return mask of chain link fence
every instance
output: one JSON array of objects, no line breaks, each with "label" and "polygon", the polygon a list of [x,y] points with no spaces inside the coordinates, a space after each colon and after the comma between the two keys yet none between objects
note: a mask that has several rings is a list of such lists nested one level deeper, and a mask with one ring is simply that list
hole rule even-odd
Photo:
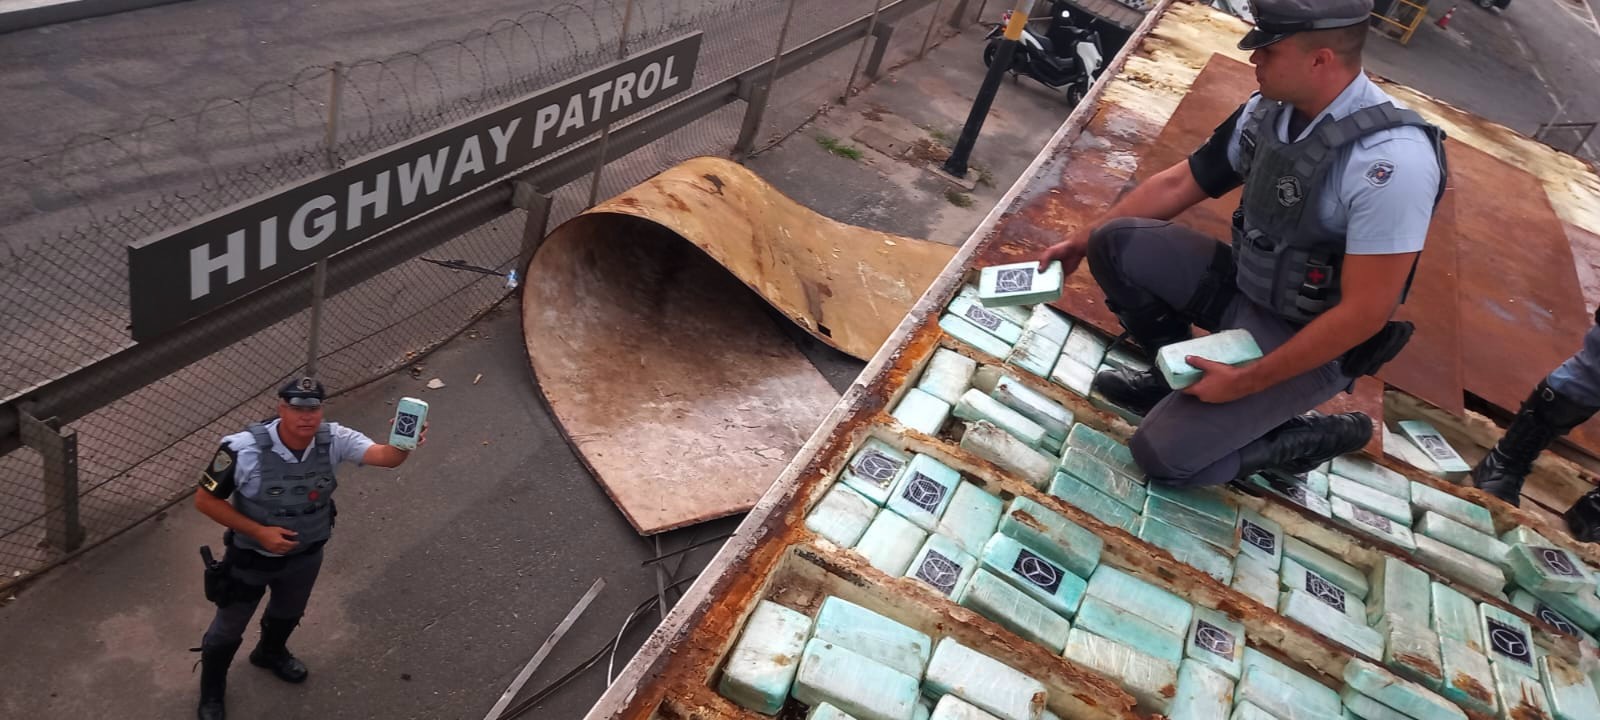
[{"label": "chain link fence", "polygon": [[[5,362],[0,363],[0,398],[14,398],[129,346],[125,245],[319,174],[338,165],[463,120],[544,87],[608,64],[616,57],[625,27],[627,49],[643,49],[697,30],[705,34],[692,92],[719,84],[775,56],[789,2],[795,3],[785,50],[869,16],[877,6],[898,8],[884,66],[913,60],[958,9],[973,16],[967,3],[945,0],[593,0],[536,10],[462,37],[393,56],[305,69],[286,81],[262,86],[247,97],[207,101],[184,116],[151,118],[118,132],[81,134],[41,155],[0,158],[5,187],[0,200],[0,326]],[[78,436],[78,510],[87,548],[157,513],[191,493],[197,473],[219,439],[268,413],[275,387],[304,370],[311,311],[301,311],[119,398],[109,398],[67,427]],[[410,258],[325,301],[317,373],[335,393],[409,367],[510,295],[503,277],[454,269]],[[51,544],[47,526],[62,510],[46,498],[43,456],[26,446],[0,457],[0,589],[73,554]],[[738,100],[605,163],[599,197],[611,196],[691,156],[729,154],[749,109]],[[854,41],[776,82],[767,105],[791,110],[766,113],[761,133],[774,138],[793,131],[841,93],[867,39]],[[528,213],[509,209],[427,251],[426,256],[504,272],[516,265]],[[544,190],[551,195],[550,227],[580,213],[590,201],[589,177]],[[329,110],[335,75],[344,84],[336,113]]]}]

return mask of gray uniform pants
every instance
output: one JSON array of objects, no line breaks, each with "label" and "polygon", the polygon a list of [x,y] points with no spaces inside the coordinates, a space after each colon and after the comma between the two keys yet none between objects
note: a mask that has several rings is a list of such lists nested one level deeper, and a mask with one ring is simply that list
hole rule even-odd
[{"label": "gray uniform pants", "polygon": [[[1351,379],[1341,373],[1337,360],[1245,398],[1222,404],[1208,404],[1180,392],[1170,394],[1150,411],[1129,443],[1135,460],[1152,481],[1179,486],[1220,485],[1236,478],[1240,469],[1239,450],[1290,419],[1314,409],[1351,385]],[[1146,308],[1157,302],[1181,314],[1187,308],[1206,275],[1219,242],[1187,228],[1162,221],[1123,218],[1096,229],[1090,244],[1100,244],[1088,256],[1111,304],[1119,308]],[[1217,327],[1203,327],[1208,331],[1242,328],[1250,331],[1265,354],[1283,345],[1298,328],[1237,293],[1223,311]]]},{"label": "gray uniform pants", "polygon": [[1600,407],[1600,323],[1589,329],[1584,338],[1580,351],[1560,366],[1548,376],[1547,381],[1554,390],[1579,405],[1592,408]]},{"label": "gray uniform pants", "polygon": [[299,618],[303,614],[322,564],[323,548],[281,558],[263,556],[253,551],[228,547],[228,559],[243,563],[243,567],[236,564],[232,571],[233,578],[261,590],[248,599],[234,602],[226,606],[219,607],[202,641],[202,647],[213,647],[235,643],[241,640],[265,592],[270,591],[271,595],[263,616],[279,619]]}]

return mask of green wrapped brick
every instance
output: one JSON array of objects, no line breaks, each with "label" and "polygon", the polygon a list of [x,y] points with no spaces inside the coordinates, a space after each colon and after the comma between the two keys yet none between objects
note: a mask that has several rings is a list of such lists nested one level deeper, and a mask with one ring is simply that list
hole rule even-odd
[{"label": "green wrapped brick", "polygon": [[934,534],[929,536],[904,574],[953,599],[958,597],[978,567],[978,559],[965,551],[954,541],[942,535]]},{"label": "green wrapped brick", "polygon": [[1132,478],[1142,479],[1144,475],[1138,466],[1127,446],[1101,431],[1082,423],[1078,423],[1071,428],[1066,439],[1066,446],[1084,451],[1092,457]]},{"label": "green wrapped brick", "polygon": [[1511,545],[1506,564],[1518,586],[1533,591],[1595,594],[1596,581],[1582,562],[1566,550],[1552,546]]},{"label": "green wrapped brick", "polygon": [[1379,659],[1383,656],[1383,637],[1374,629],[1360,622],[1352,620],[1350,616],[1324,599],[1301,590],[1288,590],[1281,600],[1280,611],[1284,616],[1301,623],[1317,631],[1325,637],[1369,658]]},{"label": "green wrapped brick", "polygon": [[1530,593],[1551,609],[1563,616],[1587,632],[1600,634],[1600,596],[1588,593],[1560,593],[1542,591]]},{"label": "green wrapped brick", "polygon": [[1330,473],[1319,470],[1314,470],[1305,474],[1302,481],[1312,493],[1326,499],[1329,495]]},{"label": "green wrapped brick", "polygon": [[930,715],[930,720],[993,720],[994,716],[971,704],[964,701],[953,695],[946,695],[939,699],[938,704]]},{"label": "green wrapped brick", "polygon": [[839,709],[828,703],[824,702],[812,708],[810,712],[806,715],[806,720],[856,720],[856,719]]},{"label": "green wrapped brick", "polygon": [[1192,660],[1185,660],[1179,665],[1176,695],[1172,702],[1168,720],[1219,720],[1228,716],[1232,709],[1235,680],[1202,663]]},{"label": "green wrapped brick", "polygon": [[937,435],[951,413],[951,405],[920,389],[912,388],[907,391],[891,414],[893,418],[906,427],[930,436]]},{"label": "green wrapped brick", "polygon": [[1172,696],[1177,680],[1177,669],[1176,665],[1138,651],[1128,646],[1075,627],[1071,632],[1065,653],[1066,659],[1112,678],[1134,697],[1140,708],[1149,713],[1167,714],[1171,708]]},{"label": "green wrapped brick", "polygon": [[1009,433],[1030,447],[1037,448],[1043,447],[1045,443],[1046,433],[1044,428],[1016,411],[974,388],[966,390],[954,407],[953,412],[957,418],[970,421],[986,421]]},{"label": "green wrapped brick", "polygon": [[1170,592],[1108,565],[1100,565],[1089,579],[1087,594],[1113,603],[1156,624],[1160,628],[1180,637],[1186,633],[1193,616],[1193,606],[1186,600]]},{"label": "green wrapped brick", "polygon": [[989,571],[981,569],[975,573],[956,599],[958,603],[990,619],[1026,640],[1039,644],[1058,654],[1064,649],[1071,626],[1067,620],[1035,599]]},{"label": "green wrapped brick", "polygon": [[1398,472],[1356,455],[1340,456],[1331,461],[1331,473],[1379,491],[1397,499],[1409,501],[1411,494],[1411,481]]},{"label": "green wrapped brick", "polygon": [[1136,512],[1140,511],[1144,508],[1147,492],[1144,485],[1092,457],[1084,451],[1068,447],[1059,465],[1059,470],[1066,473],[1114,499]]},{"label": "green wrapped brick", "polygon": [[1228,720],[1280,720],[1280,719],[1256,705],[1247,701],[1241,702],[1236,701],[1233,712]]},{"label": "green wrapped brick", "polygon": [[1152,515],[1143,518],[1138,534],[1141,539],[1172,554],[1174,558],[1211,576],[1219,582],[1230,583],[1233,576],[1233,561],[1215,546],[1185,530],[1170,525]]},{"label": "green wrapped brick", "polygon": [[814,637],[805,647],[794,684],[793,696],[811,707],[826,702],[860,720],[912,720],[919,695],[918,680],[835,644]]},{"label": "green wrapped brick", "polygon": [[[985,308],[1020,327],[1025,326],[1032,315],[1032,309],[1023,305],[1013,306],[1009,305]],[[962,286],[957,295],[958,298],[965,298],[978,303],[980,292],[978,285],[974,283],[969,283]]]},{"label": "green wrapped brick", "polygon": [[997,359],[1004,359],[1011,351],[1011,345],[961,317],[946,314],[939,321],[940,329],[952,337],[980,351]]},{"label": "green wrapped brick", "polygon": [[1061,297],[1064,278],[1062,265],[1059,261],[1050,263],[1041,271],[1036,262],[1026,262],[987,267],[980,270],[978,299],[986,307],[1003,307],[1055,302]]},{"label": "green wrapped brick", "polygon": [[[1276,571],[1280,567],[1283,554],[1284,531],[1279,524],[1250,510],[1240,510],[1237,525],[1240,541],[1241,557],[1248,556],[1258,561],[1276,577]],[[1276,606],[1275,600],[1272,606]]]},{"label": "green wrapped brick", "polygon": [[1028,319],[1024,325],[1025,330],[1033,331],[1045,337],[1058,344],[1064,345],[1075,323],[1069,318],[1048,305],[1042,304],[1033,308]]},{"label": "green wrapped brick", "polygon": [[1343,678],[1348,687],[1408,716],[1420,718],[1466,720],[1466,715],[1456,706],[1430,689],[1399,677],[1385,669],[1372,663],[1359,659],[1352,659],[1344,667]]},{"label": "green wrapped brick", "polygon": [[925,367],[916,387],[948,403],[955,404],[970,387],[977,368],[976,361],[953,351],[941,348],[936,350]]},{"label": "green wrapped brick", "polygon": [[1119,345],[1106,353],[1104,363],[1116,368],[1136,372],[1143,372],[1151,370],[1153,366],[1150,361],[1138,355],[1125,345]]},{"label": "green wrapped brick", "polygon": [[1322,700],[1323,693],[1306,693],[1303,688],[1266,671],[1261,666],[1253,666],[1246,669],[1241,680],[1236,686],[1234,699],[1236,706],[1246,703],[1256,706],[1275,718],[1292,718],[1296,720],[1328,720],[1341,717],[1342,704],[1336,692],[1328,688],[1319,686],[1332,701]]},{"label": "green wrapped brick", "polygon": [[1405,525],[1350,502],[1338,495],[1333,495],[1330,500],[1330,505],[1334,518],[1343,525],[1363,534],[1395,546],[1406,551],[1414,551],[1416,546],[1413,534]]},{"label": "green wrapped brick", "polygon": [[1009,345],[1017,342],[1023,334],[1023,327],[992,309],[986,308],[974,299],[958,297],[948,305],[948,312],[967,321]]},{"label": "green wrapped brick", "polygon": [[1228,501],[1227,494],[1215,488],[1187,488],[1157,483],[1148,486],[1149,495],[1179,505],[1229,526],[1235,525],[1240,513],[1239,509]]},{"label": "green wrapped brick", "polygon": [[1570,663],[1556,656],[1545,656],[1540,659],[1541,680],[1547,694],[1548,708],[1557,720],[1593,720],[1600,717],[1600,697],[1591,679]]},{"label": "green wrapped brick", "polygon": [[1051,381],[1070,390],[1080,396],[1089,397],[1093,391],[1093,384],[1097,371],[1096,367],[1084,364],[1064,354],[1059,356],[1049,376]]},{"label": "green wrapped brick", "polygon": [[1185,644],[1184,655],[1191,661],[1207,665],[1226,676],[1231,682],[1241,678],[1243,667],[1243,658],[1246,642],[1244,625],[1212,609],[1196,606]]},{"label": "green wrapped brick", "polygon": [[1019,497],[1012,501],[999,526],[999,533],[1017,541],[1080,578],[1088,578],[1098,565],[1105,542],[1095,534],[1054,511],[1029,498]]},{"label": "green wrapped brick", "polygon": [[1413,519],[1409,501],[1336,474],[1330,478],[1329,490],[1332,496],[1341,497],[1355,505],[1365,508],[1407,528]]},{"label": "green wrapped brick", "polygon": [[1482,654],[1487,652],[1477,603],[1455,589],[1438,582],[1432,582],[1431,587],[1432,629],[1443,638],[1451,638],[1461,643],[1474,652]]},{"label": "green wrapped brick", "polygon": [[835,484],[807,517],[804,523],[807,529],[844,548],[853,547],[865,532],[879,508],[870,500],[843,484]]},{"label": "green wrapped brick", "polygon": [[1234,562],[1234,576],[1231,587],[1275,611],[1279,604],[1279,589],[1280,581],[1278,569],[1268,566],[1258,558],[1241,554]]},{"label": "green wrapped brick", "polygon": [[1501,596],[1506,580],[1503,570],[1493,563],[1471,555],[1426,536],[1417,536],[1415,556],[1429,567],[1452,579],[1477,589],[1491,596]]},{"label": "green wrapped brick", "polygon": [[1107,600],[1091,596],[1084,598],[1075,619],[1075,627],[1126,646],[1134,650],[1176,666],[1182,660],[1184,652],[1184,636],[1174,634],[1139,616]]},{"label": "green wrapped brick", "polygon": [[1235,367],[1246,365],[1260,359],[1262,352],[1250,332],[1243,329],[1234,329],[1164,346],[1156,354],[1156,366],[1173,389],[1180,390],[1197,382],[1204,373],[1200,370],[1188,364],[1186,357],[1194,356]]},{"label": "green wrapped brick", "polygon": [[950,504],[957,488],[962,481],[959,472],[925,454],[915,454],[905,468],[887,504],[887,508],[915,524],[926,532],[933,532],[938,526],[939,520]]},{"label": "green wrapped brick", "polygon": [[984,546],[980,560],[981,567],[995,574],[1064,618],[1072,618],[1077,612],[1087,587],[1086,581],[1051,559],[1042,551],[1002,534],[997,534]]},{"label": "green wrapped brick", "polygon": [[1055,473],[1055,460],[990,423],[981,421],[967,424],[959,446],[1040,489],[1044,488]]},{"label": "green wrapped brick", "polygon": [[1305,699],[1305,706],[1309,709],[1325,712],[1334,711],[1338,706],[1337,692],[1317,681],[1297,671],[1285,664],[1253,648],[1247,648],[1244,657],[1244,667],[1246,671],[1254,668],[1292,686],[1295,693]]},{"label": "green wrapped brick", "polygon": [[963,481],[959,484],[947,509],[940,519],[936,531],[954,540],[967,552],[976,555],[982,552],[984,545],[995,532],[1004,511],[1004,503],[997,497],[988,493],[971,483]]},{"label": "green wrapped brick", "polygon": [[1002,375],[990,393],[991,397],[1043,427],[1059,451],[1059,447],[1065,440],[1074,420],[1072,411],[1041,393],[1023,384],[1014,377]]},{"label": "green wrapped brick", "polygon": [[1441,656],[1444,681],[1440,691],[1446,698],[1468,710],[1491,715],[1497,712],[1499,705],[1491,663],[1486,655],[1476,651],[1453,637],[1441,636]]},{"label": "green wrapped brick", "polygon": [[1365,600],[1370,593],[1370,585],[1364,572],[1290,535],[1285,537],[1284,550],[1284,557],[1292,560],[1339,585],[1358,599]]},{"label": "green wrapped brick", "polygon": [[1331,506],[1324,495],[1316,493],[1314,488],[1304,481],[1287,479],[1280,477],[1257,474],[1250,477],[1251,483],[1325,518],[1332,518]]},{"label": "green wrapped brick", "polygon": [[1492,662],[1491,671],[1495,681],[1496,692],[1500,699],[1500,717],[1504,720],[1550,720],[1552,716],[1546,701],[1546,691],[1537,679],[1510,667],[1506,663]]},{"label": "green wrapped brick", "polygon": [[760,600],[729,655],[718,684],[718,692],[737,705],[756,712],[771,715],[777,713],[790,693],[797,671],[797,663],[811,633],[812,621],[810,617],[775,603]]},{"label": "green wrapped brick", "polygon": [[1072,330],[1062,350],[1063,356],[1072,359],[1081,365],[1091,368],[1098,368],[1105,356],[1110,341],[1085,323],[1078,323]]},{"label": "green wrapped brick", "polygon": [[1369,578],[1370,590],[1367,602],[1368,615],[1366,619],[1369,625],[1376,625],[1380,619],[1416,624],[1426,628],[1430,621],[1431,593],[1431,579],[1427,572],[1394,557],[1386,556],[1373,569]]},{"label": "green wrapped brick", "polygon": [[1538,533],[1524,526],[1517,526],[1508,530],[1500,535],[1500,540],[1508,545],[1518,545],[1549,546],[1554,545],[1551,541]]},{"label": "green wrapped brick", "polygon": [[854,548],[872,566],[890,576],[898,577],[903,575],[927,537],[927,533],[912,523],[891,510],[883,510],[878,513]]},{"label": "green wrapped brick", "polygon": [[1492,664],[1534,679],[1538,678],[1538,652],[1530,626],[1518,616],[1493,605],[1485,603],[1479,605],[1482,635],[1486,642],[1487,652]]},{"label": "green wrapped brick", "polygon": [[879,506],[885,505],[901,472],[910,461],[910,455],[875,438],[868,438],[841,473],[841,482]]},{"label": "green wrapped brick", "polygon": [[1364,601],[1334,579],[1307,568],[1292,558],[1285,558],[1282,564],[1280,575],[1283,589],[1287,591],[1301,591],[1316,597],[1345,615],[1352,621],[1364,625],[1368,624],[1368,610]]},{"label": "green wrapped brick", "polygon": [[1056,497],[1078,508],[1105,523],[1122,529],[1131,534],[1137,534],[1142,519],[1138,512],[1119,501],[1065,472],[1057,472],[1046,492],[1050,495]]},{"label": "green wrapped brick", "polygon": [[1415,511],[1432,511],[1449,518],[1480,532],[1493,535],[1494,531],[1493,517],[1488,509],[1422,483],[1412,482],[1411,487],[1411,502]]},{"label": "green wrapped brick", "polygon": [[1340,697],[1343,704],[1346,717],[1352,717],[1361,720],[1415,720],[1409,716],[1385,705],[1370,697],[1363,695],[1352,688],[1347,687],[1340,691]]},{"label": "green wrapped brick", "polygon": [[1011,352],[1005,359],[1005,363],[1022,369],[1041,378],[1049,378],[1061,354],[1062,344],[1039,332],[1026,330],[1021,338],[1013,347]]},{"label": "green wrapped brick", "polygon": [[1482,559],[1498,565],[1505,565],[1510,548],[1491,534],[1486,534],[1456,520],[1433,511],[1426,511],[1416,525],[1416,532]]},{"label": "green wrapped brick", "polygon": [[[1233,520],[1223,521],[1159,496],[1151,495],[1146,502],[1144,512],[1147,519],[1155,519],[1182,530],[1211,545],[1230,556],[1239,548],[1239,537]],[[1153,487],[1161,486],[1157,482]]]},{"label": "green wrapped brick", "polygon": [[877,613],[838,597],[831,596],[825,599],[816,617],[813,637],[842,647],[914,678],[920,678],[931,655],[932,641],[927,635]]},{"label": "green wrapped brick", "polygon": [[1448,473],[1462,473],[1469,472],[1471,468],[1440,432],[1430,424],[1421,420],[1403,420],[1398,423],[1402,432],[1442,470]]},{"label": "green wrapped brick", "polygon": [[1385,641],[1383,661],[1388,668],[1400,676],[1434,691],[1440,690],[1443,680],[1440,653],[1440,639],[1437,633],[1428,628],[1426,623],[1397,617],[1387,618],[1374,626]]},{"label": "green wrapped brick", "polygon": [[1004,720],[1040,720],[1048,698],[1047,690],[1042,683],[994,659],[963,646],[947,636],[937,644],[924,681],[924,688],[938,695],[954,695]]},{"label": "green wrapped brick", "polygon": [[1555,609],[1526,590],[1518,589],[1510,595],[1513,606],[1536,617],[1554,627],[1559,632],[1576,640],[1594,643],[1594,639],[1580,626],[1570,618]]}]

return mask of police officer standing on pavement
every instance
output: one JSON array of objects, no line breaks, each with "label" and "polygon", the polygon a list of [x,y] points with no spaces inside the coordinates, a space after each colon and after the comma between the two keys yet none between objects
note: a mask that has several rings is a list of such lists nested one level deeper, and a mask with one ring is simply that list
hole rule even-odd
[{"label": "police officer standing on pavement", "polygon": [[[1596,325],[1586,333],[1581,350],[1542,380],[1524,402],[1505,435],[1473,470],[1472,477],[1476,486],[1514,505],[1519,505],[1524,481],[1538,455],[1557,439],[1600,412],[1600,310],[1596,310]],[[1583,495],[1564,515],[1574,537],[1584,542],[1600,542],[1600,488]]]},{"label": "police officer standing on pavement", "polygon": [[[1361,71],[1372,0],[1260,0],[1253,4],[1256,26],[1238,44],[1251,55],[1260,91],[1226,120],[1194,155],[1141,184],[1116,203],[1092,232],[1080,231],[1040,255],[1041,262],[1060,260],[1069,274],[1085,259],[1127,334],[1148,352],[1191,337],[1191,325],[1211,332],[1239,327],[1250,331],[1266,356],[1240,369],[1196,358],[1189,361],[1205,375],[1181,393],[1174,393],[1158,372],[1105,371],[1096,377],[1096,386],[1108,400],[1145,417],[1129,447],[1152,481],[1191,486],[1218,485],[1265,470],[1304,473],[1331,457],[1363,448],[1374,432],[1370,418],[1360,413],[1306,414],[1396,355],[1411,333],[1409,324],[1389,322],[1407,289],[1446,180],[1443,133],[1389,97]],[[1243,200],[1234,217],[1232,247],[1168,221],[1208,197],[1217,198],[1243,185]]]},{"label": "police officer standing on pavement", "polygon": [[225,557],[220,564],[212,562],[207,548],[206,597],[219,607],[201,642],[201,681],[198,717],[202,720],[223,720],[226,673],[263,595],[270,589],[270,598],[262,616],[260,641],[249,656],[250,662],[293,684],[305,681],[309,671],[285,646],[300,620],[317,577],[334,522],[335,467],[346,462],[392,468],[402,465],[410,454],[405,450],[375,442],[356,430],[323,421],[324,386],[311,377],[293,380],[279,390],[278,418],[226,437],[204,474],[194,500],[197,510],[224,526]]}]

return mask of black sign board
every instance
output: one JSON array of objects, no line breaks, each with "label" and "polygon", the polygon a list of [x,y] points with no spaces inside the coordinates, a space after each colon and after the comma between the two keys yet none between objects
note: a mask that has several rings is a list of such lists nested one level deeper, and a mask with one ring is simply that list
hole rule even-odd
[{"label": "black sign board", "polygon": [[673,42],[661,45],[400,146],[369,155],[335,171],[201,219],[165,235],[130,244],[128,251],[132,335],[136,341],[151,338],[371,237],[417,217],[600,131],[601,127],[651,107],[691,87],[702,36],[695,33]]}]

